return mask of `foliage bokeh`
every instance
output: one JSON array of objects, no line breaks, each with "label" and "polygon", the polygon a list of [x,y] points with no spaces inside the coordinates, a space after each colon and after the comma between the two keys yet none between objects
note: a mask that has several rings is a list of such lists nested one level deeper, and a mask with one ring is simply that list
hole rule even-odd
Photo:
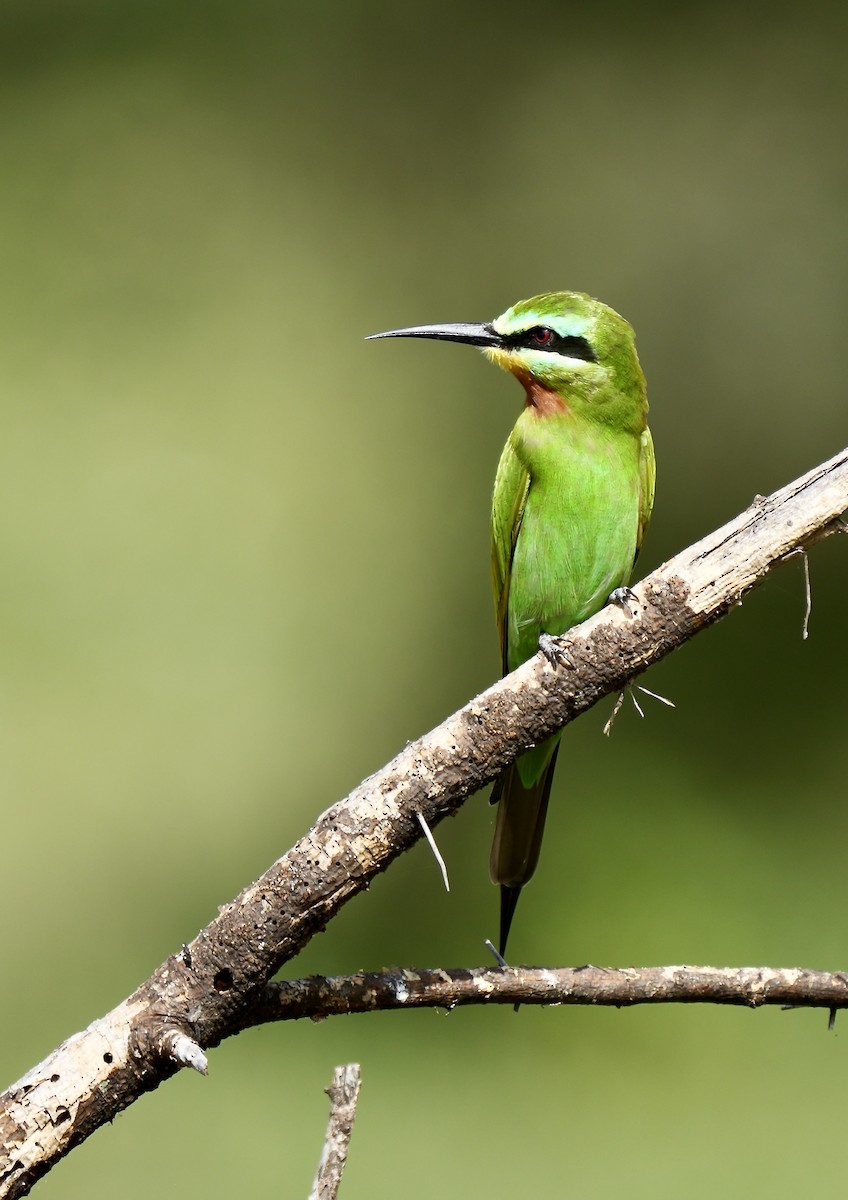
[{"label": "foliage bokeh", "polygon": [[[498,666],[488,585],[488,501],[497,455],[521,400],[517,387],[466,347],[363,342],[370,331],[421,321],[489,319],[519,297],[566,286],[597,294],[633,322],[648,380],[659,469],[657,510],[639,568],[649,568],[844,444],[843,324],[847,290],[845,13],[837,6],[568,5],[317,3],[7,0],[0,11],[0,307],[0,375],[4,399],[0,470],[3,962],[1,1073],[5,1084],[122,997],[355,783],[493,679]],[[318,1157],[333,1064],[359,1059],[365,1079],[344,1196],[467,1192],[709,1197],[727,1186],[776,1198],[842,1189],[843,1043],[821,1014],[691,1009],[623,1012],[530,1009],[382,1015],[252,1031],[214,1052],[210,1080],[185,1073],[95,1136],[38,1186],[44,1197],[145,1196],[161,1177],[173,1194],[249,1189],[305,1196]],[[600,735],[608,706],[567,731],[541,870],[521,902],[511,946],[517,960],[540,963],[742,963],[838,968],[844,961],[845,869],[843,542],[835,538],[811,556],[814,602],[810,641],[801,643],[801,566],[789,563],[733,616],[654,671],[646,683],[679,705],[623,711],[610,741]],[[448,897],[425,847],[403,858],[290,966],[295,974],[400,965],[480,964],[496,923],[496,896],[485,875],[492,815],[482,795],[438,831],[453,883]]]}]

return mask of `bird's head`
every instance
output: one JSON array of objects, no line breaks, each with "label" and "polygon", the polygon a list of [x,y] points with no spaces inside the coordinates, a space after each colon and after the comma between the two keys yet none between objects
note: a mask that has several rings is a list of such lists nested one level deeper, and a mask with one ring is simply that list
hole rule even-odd
[{"label": "bird's head", "polygon": [[600,302],[579,292],[552,292],[516,303],[491,323],[428,325],[393,330],[370,337],[416,337],[459,342],[477,346],[494,362],[516,376],[524,386],[528,403],[542,412],[570,409],[597,421],[643,429],[647,410],[644,379],[637,356],[632,328],[618,313]]}]

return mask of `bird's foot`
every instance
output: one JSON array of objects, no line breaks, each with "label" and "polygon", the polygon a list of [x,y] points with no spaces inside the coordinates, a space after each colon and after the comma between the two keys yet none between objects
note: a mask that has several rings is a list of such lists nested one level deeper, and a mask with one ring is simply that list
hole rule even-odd
[{"label": "bird's foot", "polygon": [[630,617],[635,617],[638,612],[638,601],[634,592],[628,586],[623,586],[615,589],[611,592],[608,598],[608,603],[614,603],[625,609]]},{"label": "bird's foot", "polygon": [[554,637],[542,631],[539,637],[539,649],[552,667],[556,670],[561,666],[566,665],[574,669],[576,664],[568,652],[570,643],[559,637]]}]

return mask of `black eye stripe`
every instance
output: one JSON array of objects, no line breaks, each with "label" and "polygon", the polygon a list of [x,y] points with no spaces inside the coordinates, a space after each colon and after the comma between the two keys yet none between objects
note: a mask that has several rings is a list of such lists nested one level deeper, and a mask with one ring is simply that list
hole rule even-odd
[{"label": "black eye stripe", "polygon": [[586,339],[578,336],[563,336],[546,326],[535,326],[527,330],[504,336],[503,345],[507,348],[522,348],[541,349],[545,351],[590,362],[597,362],[597,357]]}]

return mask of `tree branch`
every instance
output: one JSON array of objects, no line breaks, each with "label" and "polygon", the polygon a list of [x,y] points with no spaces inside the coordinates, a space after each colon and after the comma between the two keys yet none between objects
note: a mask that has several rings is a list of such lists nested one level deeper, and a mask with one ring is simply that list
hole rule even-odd
[{"label": "tree branch", "polygon": [[556,671],[539,655],[494,685],[321,815],[308,833],[229,905],[183,950],[167,959],[124,1003],[69,1040],[0,1097],[0,1197],[23,1196],[55,1162],[104,1123],[187,1064],[203,1070],[206,1050],[241,1028],[269,980],[356,894],[423,835],[419,814],[431,828],[492,779],[529,746],[546,737],[724,615],[783,558],[844,526],[836,520],[848,506],[848,449],[768,498],[759,498],[738,518],[672,559],[635,587],[635,616],[612,605],[567,635],[574,668]]},{"label": "tree branch", "polygon": [[326,1090],[331,1102],[331,1108],[323,1151],[309,1200],[336,1200],[341,1180],[346,1164],[353,1122],[355,1117],[361,1082],[361,1070],[359,1064],[353,1063],[335,1068],[332,1085]]},{"label": "tree branch", "polygon": [[244,1018],[243,1028],[274,1021],[346,1015],[391,1009],[452,1008],[469,1005],[581,1005],[625,1007],[651,1003],[704,1003],[756,1007],[767,1005],[836,1009],[848,1007],[848,975],[795,968],[777,969],[763,967],[725,968],[677,965],[660,967],[495,968],[414,970],[397,968],[340,977],[312,977],[269,984]]}]

